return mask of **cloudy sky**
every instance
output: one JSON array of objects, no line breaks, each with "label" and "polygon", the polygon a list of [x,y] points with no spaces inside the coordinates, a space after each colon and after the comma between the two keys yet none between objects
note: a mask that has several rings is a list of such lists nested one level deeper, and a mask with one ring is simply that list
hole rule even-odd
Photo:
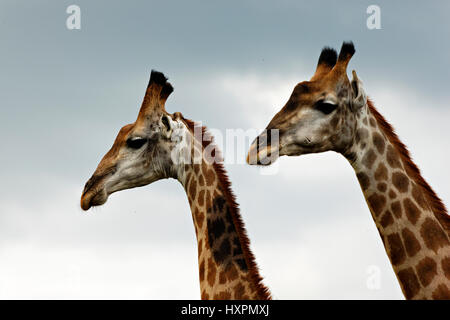
[{"label": "cloudy sky", "polygon": [[[262,129],[288,98],[295,83],[311,78],[322,46],[340,47],[343,40],[353,40],[357,50],[348,68],[355,69],[381,113],[392,122],[403,141],[408,145],[424,176],[446,203],[450,203],[450,174],[448,170],[450,119],[449,65],[450,45],[449,2],[391,1],[289,1],[169,1],[154,3],[150,1],[33,1],[1,0],[0,5],[0,102],[0,133],[2,137],[0,200],[0,298],[74,298],[199,299],[197,251],[191,215],[183,188],[174,180],[161,181],[145,187],[113,194],[104,206],[85,213],[78,206],[83,186],[114,139],[120,127],[135,120],[152,69],[164,71],[176,89],[165,106],[169,112],[177,111],[214,129]],[[332,153],[280,159],[275,174],[265,175],[257,168],[241,164],[226,164],[262,274],[276,299],[401,299],[402,295],[352,169],[342,156]],[[367,7],[375,3],[381,7],[381,30],[370,30],[366,27]],[[81,30],[68,30],[66,8],[74,3],[81,8]],[[367,286],[374,272],[379,275],[379,286]]]}]

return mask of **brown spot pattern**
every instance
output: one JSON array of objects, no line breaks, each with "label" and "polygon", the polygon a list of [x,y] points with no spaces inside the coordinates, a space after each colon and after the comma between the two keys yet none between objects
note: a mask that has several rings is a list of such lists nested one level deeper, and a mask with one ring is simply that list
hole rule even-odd
[{"label": "brown spot pattern", "polygon": [[227,291],[223,291],[219,293],[214,296],[214,299],[217,300],[230,300],[231,298],[231,294]]},{"label": "brown spot pattern", "polygon": [[400,264],[405,260],[406,256],[405,250],[401,239],[398,233],[394,233],[387,236],[387,242],[389,246],[390,250],[390,255],[391,261],[394,266]]},{"label": "brown spot pattern", "polygon": [[406,215],[408,219],[412,224],[416,224],[416,223],[420,216],[420,211],[416,205],[408,198],[406,198],[403,202],[403,203],[405,210]]},{"label": "brown spot pattern", "polygon": [[375,146],[380,154],[383,154],[385,149],[385,142],[382,136],[378,133],[374,133],[373,136],[373,142]]},{"label": "brown spot pattern", "polygon": [[450,257],[446,257],[442,259],[442,268],[446,277],[446,278],[450,280]]},{"label": "brown spot pattern", "polygon": [[386,203],[386,198],[382,195],[377,194],[375,193],[368,197],[368,201],[369,205],[372,209],[375,216],[379,216],[379,215],[382,211]]},{"label": "brown spot pattern", "polygon": [[377,188],[379,191],[384,193],[387,189],[387,184],[383,182],[377,184]]},{"label": "brown spot pattern", "polygon": [[377,157],[375,153],[372,149],[369,149],[365,154],[362,159],[362,163],[369,169],[371,169]]},{"label": "brown spot pattern", "polygon": [[429,257],[425,257],[417,264],[416,268],[419,279],[422,285],[425,287],[429,285],[437,274],[437,265],[435,261]]},{"label": "brown spot pattern", "polygon": [[238,300],[245,300],[245,287],[240,283],[238,283],[234,288],[235,297],[234,298]]},{"label": "brown spot pattern", "polygon": [[233,264],[228,268],[227,272],[227,276],[230,282],[238,278],[238,272],[234,264]]},{"label": "brown spot pattern", "polygon": [[213,262],[211,257],[208,262],[208,272],[207,279],[208,283],[211,287],[214,285],[216,276],[216,266]]},{"label": "brown spot pattern", "polygon": [[191,199],[192,202],[194,202],[196,198],[197,184],[197,182],[195,178],[194,177],[191,181],[189,189],[189,195]]},{"label": "brown spot pattern", "polygon": [[378,166],[377,170],[375,172],[375,176],[374,174],[375,180],[380,181],[386,181],[388,177],[388,172],[386,166],[382,163],[381,162]]},{"label": "brown spot pattern", "polygon": [[370,181],[369,177],[363,172],[361,172],[357,174],[357,177],[363,191],[367,190],[367,189],[370,185]]},{"label": "brown spot pattern", "polygon": [[409,185],[409,178],[404,174],[400,172],[394,172],[392,175],[392,180],[393,184],[397,189],[399,192],[404,193],[408,191]]},{"label": "brown spot pattern", "polygon": [[204,202],[205,191],[203,190],[202,189],[199,193],[198,203],[200,207],[203,207],[204,205],[205,200]]},{"label": "brown spot pattern", "polygon": [[391,209],[394,214],[397,218],[399,218],[401,217],[403,213],[402,208],[400,201],[396,201],[391,204]]},{"label": "brown spot pattern", "polygon": [[398,161],[398,156],[395,150],[392,145],[389,145],[387,149],[386,159],[388,163],[391,168],[401,168],[401,164],[399,160]]},{"label": "brown spot pattern", "polygon": [[198,243],[198,257],[201,257],[202,252],[203,248],[203,239],[200,239]]},{"label": "brown spot pattern", "polygon": [[409,257],[414,257],[421,248],[421,246],[419,242],[415,236],[412,231],[411,232],[408,228],[404,228],[402,231],[403,243],[404,241],[406,251]]},{"label": "brown spot pattern", "polygon": [[200,282],[203,282],[205,277],[205,262],[206,261],[202,260],[199,267],[199,278]]},{"label": "brown spot pattern", "polygon": [[427,217],[421,227],[420,233],[424,241],[426,246],[430,249],[436,252],[441,248],[449,244],[449,241],[445,233],[439,223],[432,219]]},{"label": "brown spot pattern", "polygon": [[200,228],[201,230],[205,219],[205,215],[203,211],[201,210],[196,209],[197,214],[196,217],[196,222],[198,226],[199,230]]},{"label": "brown spot pattern", "polygon": [[204,175],[206,180],[206,184],[209,186],[212,186],[214,182],[215,178],[215,174],[213,170],[209,170],[206,166],[207,165],[204,165],[203,170]]},{"label": "brown spot pattern", "polygon": [[412,299],[418,293],[420,289],[420,285],[416,275],[413,269],[411,268],[407,268],[409,269],[405,269],[398,272],[398,276],[399,280],[402,285],[405,296],[408,299]]},{"label": "brown spot pattern", "polygon": [[389,194],[389,198],[394,199],[396,198],[396,194],[394,190],[390,189]]},{"label": "brown spot pattern", "polygon": [[393,217],[390,211],[388,209],[382,217],[380,223],[383,228],[385,228],[393,223],[394,221]]},{"label": "brown spot pattern", "polygon": [[423,209],[427,209],[427,204],[424,197],[422,192],[420,188],[417,184],[414,184],[412,189],[412,193],[413,197],[418,205]]},{"label": "brown spot pattern", "polygon": [[222,273],[219,273],[219,284],[224,284],[226,281],[226,274],[224,272],[220,272]]},{"label": "brown spot pattern", "polygon": [[206,205],[206,208],[210,208],[212,205],[212,200],[211,195],[209,190],[207,190],[206,193],[206,197],[205,201]]},{"label": "brown spot pattern", "polygon": [[450,291],[445,284],[440,284],[435,290],[432,294],[433,299],[438,300],[450,300]]}]

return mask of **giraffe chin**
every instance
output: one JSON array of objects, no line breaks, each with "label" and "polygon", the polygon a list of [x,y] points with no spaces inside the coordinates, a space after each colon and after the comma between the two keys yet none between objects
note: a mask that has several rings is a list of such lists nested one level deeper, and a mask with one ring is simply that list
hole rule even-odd
[{"label": "giraffe chin", "polygon": [[103,189],[96,192],[88,192],[82,195],[81,202],[80,201],[81,208],[85,211],[89,210],[92,207],[96,206],[100,206],[107,202],[108,196],[105,189]]}]

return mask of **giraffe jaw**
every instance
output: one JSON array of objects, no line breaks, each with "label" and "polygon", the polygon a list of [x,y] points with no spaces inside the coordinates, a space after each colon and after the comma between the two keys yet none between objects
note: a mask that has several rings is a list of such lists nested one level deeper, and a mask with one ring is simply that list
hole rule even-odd
[{"label": "giraffe jaw", "polygon": [[151,170],[145,174],[139,174],[133,170],[131,175],[129,170],[124,176],[124,170],[120,170],[115,169],[114,172],[109,172],[106,174],[99,174],[95,173],[87,183],[83,191],[80,203],[82,209],[85,211],[89,210],[92,206],[100,206],[107,202],[108,198],[111,194],[119,191],[148,185],[162,178]]}]

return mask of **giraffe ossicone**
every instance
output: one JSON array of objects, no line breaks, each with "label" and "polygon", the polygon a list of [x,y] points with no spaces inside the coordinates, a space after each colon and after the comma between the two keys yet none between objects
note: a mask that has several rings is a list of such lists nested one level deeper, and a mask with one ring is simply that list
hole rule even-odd
[{"label": "giraffe ossicone", "polygon": [[[92,207],[104,204],[112,193],[122,190],[147,185],[160,179],[173,178],[179,181],[186,191],[193,218],[198,246],[198,252],[200,291],[202,299],[255,299],[262,300],[271,298],[269,291],[263,284],[253,255],[249,246],[249,242],[240,213],[227,176],[221,162],[219,153],[209,137],[205,139],[206,129],[185,118],[179,113],[169,114],[165,109],[165,103],[173,88],[161,72],[152,71],[150,79],[138,117],[135,122],[124,126],[119,132],[112,147],[103,158],[92,176],[86,184],[81,197],[81,206],[84,211]],[[207,155],[207,149],[214,155],[213,159]]]},{"label": "giraffe ossicone", "polygon": [[[275,129],[279,130],[278,155],[297,156],[306,154],[333,151],[340,153],[346,157],[354,169],[364,195],[402,290],[407,299],[450,299],[450,218],[443,203],[422,176],[418,168],[413,162],[405,145],[401,142],[391,126],[375,108],[372,102],[367,98],[361,82],[353,70],[351,82],[347,76],[347,66],[355,51],[353,43],[345,41],[338,56],[332,48],[324,48],[319,58],[315,74],[310,80],[297,84],[285,106],[275,115],[266,128],[266,132]],[[263,160],[273,147],[269,144],[259,144],[259,136],[250,147],[247,158],[249,164],[266,164]]]}]

